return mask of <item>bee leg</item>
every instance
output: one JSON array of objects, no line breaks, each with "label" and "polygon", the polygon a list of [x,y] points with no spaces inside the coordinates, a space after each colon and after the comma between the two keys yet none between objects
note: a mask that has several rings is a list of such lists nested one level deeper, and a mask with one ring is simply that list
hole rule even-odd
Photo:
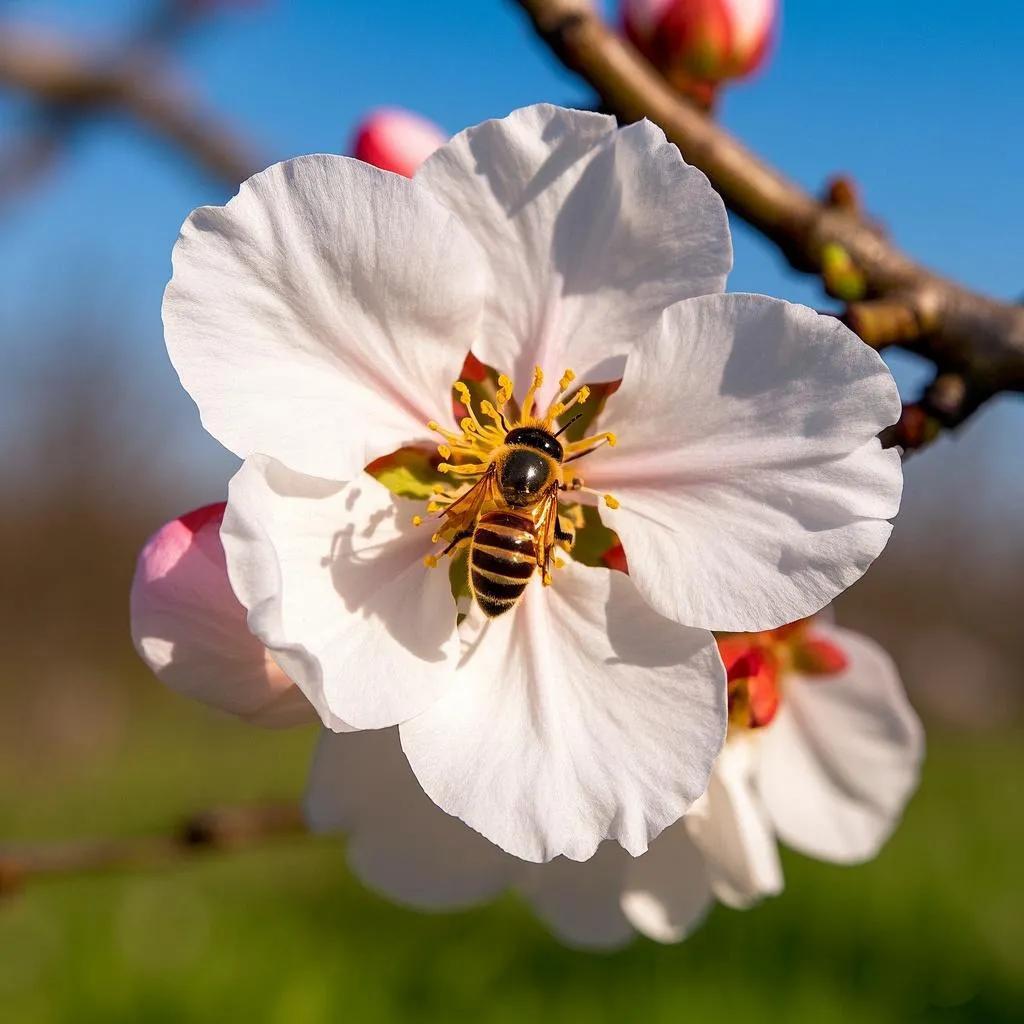
[{"label": "bee leg", "polygon": [[452,540],[448,545],[441,553],[441,557],[450,553],[460,544],[472,538],[473,533],[473,529],[466,529],[456,534]]},{"label": "bee leg", "polygon": [[554,530],[554,538],[566,551],[570,550],[574,543],[575,539],[575,530],[566,518],[559,515],[556,519]]}]

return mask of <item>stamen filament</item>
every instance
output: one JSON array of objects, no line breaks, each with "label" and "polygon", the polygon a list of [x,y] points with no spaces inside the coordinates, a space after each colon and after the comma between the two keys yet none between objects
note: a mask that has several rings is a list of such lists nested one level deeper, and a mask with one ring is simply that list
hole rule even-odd
[{"label": "stamen filament", "polygon": [[536,393],[543,384],[544,376],[542,369],[535,365],[533,373],[531,384],[524,399],[521,412],[521,419],[524,424],[532,417]]}]

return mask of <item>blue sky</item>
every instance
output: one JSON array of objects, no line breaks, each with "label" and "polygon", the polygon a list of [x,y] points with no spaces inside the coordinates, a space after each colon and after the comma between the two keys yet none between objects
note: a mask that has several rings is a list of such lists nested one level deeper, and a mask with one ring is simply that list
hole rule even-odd
[{"label": "blue sky", "polygon": [[[938,269],[1004,298],[1024,294],[1024,144],[1019,127],[1024,90],[1019,61],[1024,45],[1024,18],[1017,2],[861,2],[841,5],[789,0],[776,58],[757,79],[730,92],[722,116],[731,129],[793,177],[816,190],[832,171],[850,171],[860,183],[868,205],[906,248]],[[519,10],[508,0],[467,0],[453,4],[390,0],[373,3],[267,0],[219,16],[180,45],[176,54],[191,87],[249,137],[267,162],[309,151],[344,151],[356,121],[370,108],[387,103],[413,108],[452,130],[538,100],[585,104],[589,95],[533,38]],[[178,226],[193,206],[226,200],[226,189],[131,127],[112,120],[80,131],[68,155],[45,181],[0,212],[0,344],[19,366],[30,365],[46,341],[36,336],[40,310],[77,310],[83,301],[123,348],[132,387],[151,397],[153,413],[195,457],[195,471],[207,482],[229,466],[201,436],[196,416],[180,391],[163,351],[158,307]],[[120,32],[145,6],[125,0],[7,0],[0,15],[65,33],[84,42]],[[790,273],[772,248],[738,224],[732,290],[760,291],[820,306],[824,302],[814,282]],[[977,429],[994,439],[1024,427],[1019,403],[1003,402]],[[1019,445],[978,445],[999,473],[1019,466]],[[16,124],[22,108],[5,98],[0,104],[0,139]],[[900,382],[912,389],[921,374],[906,359],[899,367]]]}]

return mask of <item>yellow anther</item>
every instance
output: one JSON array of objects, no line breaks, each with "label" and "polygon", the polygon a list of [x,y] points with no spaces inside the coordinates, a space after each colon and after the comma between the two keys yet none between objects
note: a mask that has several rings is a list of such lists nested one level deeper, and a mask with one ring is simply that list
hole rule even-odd
[{"label": "yellow anther", "polygon": [[561,416],[566,410],[567,406],[565,404],[556,402],[552,404],[548,411],[548,421],[554,420]]},{"label": "yellow anther", "polygon": [[439,543],[442,538],[441,532],[435,532],[431,538],[432,543]]},{"label": "yellow anther", "polygon": [[530,387],[524,399],[522,407],[522,418],[524,422],[532,416],[535,396],[538,389],[542,386],[544,379],[544,375],[540,366],[535,366]]},{"label": "yellow anther", "polygon": [[438,465],[437,469],[439,473],[444,474],[448,474],[453,468],[449,463],[443,462]]},{"label": "yellow anther", "polygon": [[553,564],[555,567],[560,569],[564,567],[565,563],[561,558],[555,557],[553,560]]},{"label": "yellow anther", "polygon": [[428,430],[433,431],[438,431],[440,428],[439,422],[431,420],[426,425]]},{"label": "yellow anther", "polygon": [[464,404],[468,405],[471,400],[471,395],[468,386],[460,380],[453,383],[453,389]]},{"label": "yellow anther", "polygon": [[446,486],[439,483],[437,483],[432,486],[432,494],[444,494],[447,490]]},{"label": "yellow anther", "polygon": [[542,581],[544,586],[550,586],[552,583],[552,577],[550,572],[545,572]]},{"label": "yellow anther", "polygon": [[617,509],[620,507],[620,503],[612,494],[606,494],[602,497],[605,503],[610,509]]},{"label": "yellow anther", "polygon": [[427,513],[436,513],[442,511],[445,507],[445,505],[441,503],[434,501],[430,501],[427,506]]},{"label": "yellow anther", "polygon": [[428,568],[436,568],[438,564],[438,559],[433,555],[426,555],[423,560],[424,565]]},{"label": "yellow anther", "polygon": [[439,445],[437,449],[442,458],[446,459],[451,458],[452,454],[451,448],[447,445]]},{"label": "yellow anther", "polygon": [[572,369],[567,368],[563,374],[559,382],[559,390],[564,392],[576,378],[576,375]]},{"label": "yellow anther", "polygon": [[611,432],[606,433],[607,442],[611,448],[617,446],[617,436]]},{"label": "yellow anther", "polygon": [[490,401],[483,400],[480,407],[483,414],[493,420],[496,425],[501,426],[504,430],[504,420],[495,407]]},{"label": "yellow anther", "polygon": [[423,517],[420,515],[414,515],[412,518],[412,525],[416,527],[421,526],[423,522]]},{"label": "yellow anther", "polygon": [[591,394],[591,390],[589,386],[585,385],[580,388],[575,397],[574,401],[582,405],[588,400]]}]

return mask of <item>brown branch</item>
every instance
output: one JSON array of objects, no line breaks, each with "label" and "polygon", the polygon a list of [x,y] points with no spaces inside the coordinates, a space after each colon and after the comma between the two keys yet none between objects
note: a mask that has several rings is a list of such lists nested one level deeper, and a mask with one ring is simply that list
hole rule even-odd
[{"label": "brown branch", "polygon": [[138,50],[123,55],[89,58],[53,39],[46,38],[6,25],[0,25],[0,85],[23,92],[40,104],[46,120],[54,120],[54,139],[69,120],[111,112],[129,118],[198,163],[205,171],[233,187],[263,166],[249,149],[223,121],[198,106],[163,73],[155,67],[153,50]]},{"label": "brown branch", "polygon": [[73,873],[88,873],[121,869],[145,869],[190,859],[197,855],[217,851],[232,851],[255,846],[267,840],[303,834],[306,830],[300,807],[294,803],[269,803],[226,807],[210,810],[189,818],[170,834],[90,840],[79,840],[0,847],[0,896],[15,890],[28,881]]},{"label": "brown branch", "polygon": [[[921,266],[895,246],[852,205],[814,197],[766,163],[676,92],[629,43],[605,25],[588,0],[518,0],[540,35],[567,67],[575,71],[596,90],[605,108],[627,122],[646,117],[658,124],[690,163],[704,171],[729,208],[778,245],[795,269],[820,275],[827,284],[837,282],[846,293],[859,290],[847,314],[846,321],[872,345],[905,344],[934,362],[941,376],[953,374],[962,380],[968,397],[956,414],[963,418],[998,391],[1024,391],[1024,309],[973,292]],[[944,417],[945,426],[960,422],[953,415]],[[833,287],[832,292],[853,300]]]}]

